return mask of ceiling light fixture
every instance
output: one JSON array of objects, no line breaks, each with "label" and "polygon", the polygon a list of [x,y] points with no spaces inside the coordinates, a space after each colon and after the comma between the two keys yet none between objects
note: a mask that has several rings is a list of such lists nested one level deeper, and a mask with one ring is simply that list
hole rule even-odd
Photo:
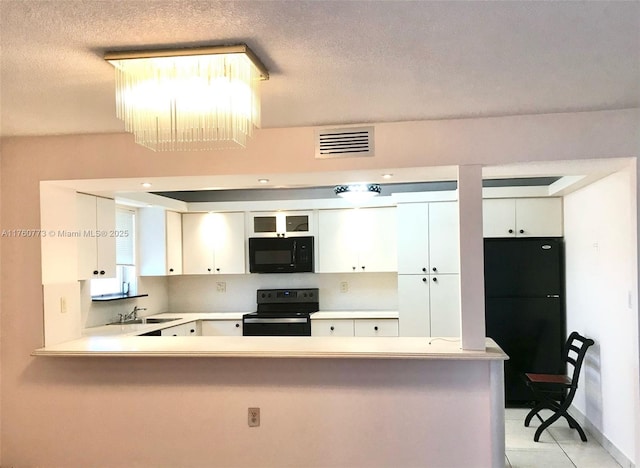
[{"label": "ceiling light fixture", "polygon": [[135,142],[155,151],[206,150],[246,146],[247,138],[252,136],[254,126],[260,128],[260,110],[259,81],[268,79],[269,75],[265,67],[248,47],[244,44],[233,46],[208,47],[187,49],[107,52],[104,58],[116,68],[116,97],[117,117],[124,121],[126,131],[135,134]]},{"label": "ceiling light fixture", "polygon": [[339,196],[354,202],[360,202],[378,195],[381,193],[381,186],[378,184],[372,184],[358,183],[360,184],[339,185],[334,188],[334,193]]},{"label": "ceiling light fixture", "polygon": [[145,188],[148,188],[152,186],[152,184],[148,182],[145,182],[141,183],[141,186]]},{"label": "ceiling light fixture", "polygon": [[269,181],[269,179],[263,178],[262,179],[258,179],[258,182],[261,184],[267,184]]}]

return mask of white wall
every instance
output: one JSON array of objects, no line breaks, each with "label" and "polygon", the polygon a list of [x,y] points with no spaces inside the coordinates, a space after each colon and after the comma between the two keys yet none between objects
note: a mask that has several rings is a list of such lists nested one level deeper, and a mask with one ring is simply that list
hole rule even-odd
[{"label": "white wall", "polygon": [[638,312],[635,292],[637,280],[635,270],[637,233],[635,215],[635,168],[630,168],[609,176],[564,198],[567,292],[567,332],[575,330],[597,341],[587,355],[574,405],[592,424],[630,460],[634,460],[639,428],[634,430],[638,408]]},{"label": "white wall", "polygon": [[[196,275],[174,276],[168,277],[169,287],[169,310],[173,312],[251,312],[256,310],[256,290],[268,288],[320,288],[320,310],[397,310],[397,273],[316,274],[309,273],[295,274]],[[217,282],[225,282],[226,292],[217,292]],[[341,282],[347,282],[349,291],[345,293],[340,292]]]}]

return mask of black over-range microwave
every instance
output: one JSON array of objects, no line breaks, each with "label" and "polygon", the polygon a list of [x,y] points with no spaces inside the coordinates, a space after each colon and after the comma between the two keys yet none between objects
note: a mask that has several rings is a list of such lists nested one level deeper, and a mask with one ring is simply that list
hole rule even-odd
[{"label": "black over-range microwave", "polygon": [[273,238],[269,237],[261,237],[249,238],[249,260],[251,273],[289,273],[310,272],[314,272],[314,239],[311,235],[307,237],[295,237],[285,238],[277,237]]}]

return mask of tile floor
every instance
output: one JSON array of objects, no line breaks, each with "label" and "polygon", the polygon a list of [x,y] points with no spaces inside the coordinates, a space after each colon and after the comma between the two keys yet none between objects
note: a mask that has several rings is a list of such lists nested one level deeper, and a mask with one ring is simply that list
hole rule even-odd
[{"label": "tile floor", "polygon": [[506,455],[505,466],[515,468],[604,468],[620,468],[620,464],[587,432],[588,443],[582,442],[575,430],[569,428],[564,419],[557,421],[541,435],[539,443],[533,441],[535,431],[541,422],[535,417],[529,427],[524,427],[524,419],[529,409],[513,408],[507,408],[505,414]]}]

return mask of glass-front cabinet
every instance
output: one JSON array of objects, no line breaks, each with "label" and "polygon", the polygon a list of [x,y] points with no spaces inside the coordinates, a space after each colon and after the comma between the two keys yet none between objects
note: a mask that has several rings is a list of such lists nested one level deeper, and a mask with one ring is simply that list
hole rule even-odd
[{"label": "glass-front cabinet", "polygon": [[281,212],[254,212],[250,213],[249,224],[250,237],[288,237],[313,235],[313,213],[310,211],[283,211]]}]

